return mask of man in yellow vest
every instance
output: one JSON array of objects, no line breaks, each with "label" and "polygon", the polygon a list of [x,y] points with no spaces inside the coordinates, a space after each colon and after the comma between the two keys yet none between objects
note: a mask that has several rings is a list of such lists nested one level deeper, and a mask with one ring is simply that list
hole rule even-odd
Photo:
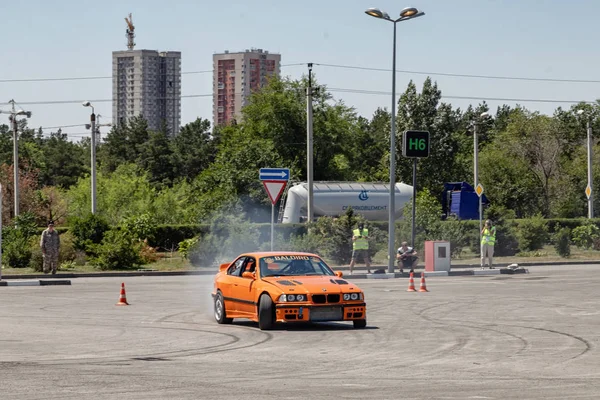
[{"label": "man in yellow vest", "polygon": [[368,229],[364,228],[364,225],[361,221],[358,225],[358,229],[354,229],[352,239],[353,243],[353,247],[352,258],[350,264],[350,274],[352,274],[354,266],[358,257],[362,257],[365,263],[369,273],[371,273],[370,269],[369,248],[369,242]]},{"label": "man in yellow vest", "polygon": [[491,221],[489,219],[485,221],[485,224],[481,232],[482,236],[481,247],[481,269],[484,269],[486,264],[486,258],[489,259],[489,268],[493,270],[493,258],[494,248],[496,237],[496,227],[492,225]]}]

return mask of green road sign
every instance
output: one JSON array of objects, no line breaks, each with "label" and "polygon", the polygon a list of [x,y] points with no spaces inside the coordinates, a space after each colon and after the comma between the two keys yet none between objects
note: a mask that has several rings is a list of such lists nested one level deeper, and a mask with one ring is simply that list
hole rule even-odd
[{"label": "green road sign", "polygon": [[430,148],[429,131],[413,131],[409,130],[404,132],[403,137],[403,150],[402,152],[403,156],[411,158],[424,158],[429,156]]}]

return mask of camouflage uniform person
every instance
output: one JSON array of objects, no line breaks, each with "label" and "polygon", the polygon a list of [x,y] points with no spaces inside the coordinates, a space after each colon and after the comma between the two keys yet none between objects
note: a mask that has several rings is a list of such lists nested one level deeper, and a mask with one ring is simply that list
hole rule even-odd
[{"label": "camouflage uniform person", "polygon": [[52,274],[56,274],[59,254],[60,240],[58,232],[54,230],[54,225],[53,221],[50,221],[47,229],[42,232],[40,244],[43,256],[43,272],[46,274],[52,271]]}]

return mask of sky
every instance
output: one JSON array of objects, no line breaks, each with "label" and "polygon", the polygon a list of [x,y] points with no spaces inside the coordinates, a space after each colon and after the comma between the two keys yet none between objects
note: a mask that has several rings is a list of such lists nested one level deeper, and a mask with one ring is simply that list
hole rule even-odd
[{"label": "sky", "polygon": [[[287,0],[173,0],[169,1],[143,0],[29,0],[25,2],[0,2],[0,55],[0,110],[10,111],[9,100],[14,99],[21,108],[33,113],[28,125],[49,132],[59,127],[75,141],[90,135],[83,125],[89,121],[90,109],[80,105],[85,99],[92,102],[102,124],[111,122],[112,75],[112,51],[126,50],[125,17],[132,12],[136,35],[136,49],[182,52],[182,96],[182,104],[182,125],[200,117],[212,120],[212,55],[227,50],[231,52],[259,48],[282,55],[282,75],[297,79],[308,72],[307,63],[314,63],[313,72],[318,82],[330,88],[334,97],[355,108],[358,114],[370,118],[378,107],[391,107],[393,23],[367,16],[364,12],[368,7],[378,7],[394,17],[406,6],[416,7],[425,12],[425,16],[397,24],[397,71],[397,93],[403,92],[411,79],[419,89],[428,75],[437,82],[444,101],[462,109],[485,100],[494,111],[501,104],[520,104],[534,111],[551,115],[558,106],[566,108],[579,101],[593,101],[600,97],[600,54],[598,50],[600,3],[596,0],[547,0],[527,1],[505,0],[405,0],[401,2],[386,0],[306,0],[299,2]],[[532,78],[539,80],[475,78],[456,75]],[[22,81],[32,79],[89,78],[97,79]],[[0,124],[8,122],[7,115],[0,114]],[[595,82],[556,82],[551,79]]]}]

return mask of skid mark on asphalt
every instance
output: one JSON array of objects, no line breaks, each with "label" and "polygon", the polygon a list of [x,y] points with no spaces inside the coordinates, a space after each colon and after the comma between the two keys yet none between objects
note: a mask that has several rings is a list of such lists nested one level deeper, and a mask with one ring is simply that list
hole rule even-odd
[{"label": "skid mark on asphalt", "polygon": [[[549,333],[558,335],[572,339],[581,343],[584,347],[581,351],[565,360],[559,362],[562,363],[571,361],[584,355],[592,350],[592,344],[587,340],[581,337],[569,333],[551,329],[542,328],[526,325],[495,323],[496,328],[491,328],[469,321],[450,319],[446,318],[442,319],[435,319],[426,315],[427,312],[446,306],[450,304],[455,304],[455,308],[459,307],[454,303],[444,303],[426,308],[416,313],[430,322],[456,327],[459,326],[469,327],[474,329],[494,332],[512,337],[522,342],[521,348],[511,356],[505,356],[510,358],[531,349],[531,343],[525,337],[498,329],[497,327],[510,327],[537,331]],[[450,314],[449,311],[446,315]],[[551,368],[549,366],[545,368]]]},{"label": "skid mark on asphalt", "polygon": [[[122,365],[135,359],[144,358],[179,358],[241,350],[247,348],[257,346],[264,344],[272,339],[273,335],[269,333],[261,331],[257,331],[252,327],[252,332],[260,337],[256,340],[248,341],[247,339],[243,344],[235,345],[241,340],[239,335],[207,329],[166,326],[135,325],[124,327],[128,330],[155,330],[186,331],[206,333],[212,335],[225,336],[228,340],[224,343],[208,346],[190,348],[186,348],[178,350],[161,352],[144,352],[133,354],[114,356],[65,357],[57,359],[44,359],[33,362],[24,362],[24,364],[39,365],[101,365],[103,364]],[[241,326],[229,326],[228,329],[248,329],[247,327]],[[167,319],[176,315],[181,315],[187,313],[178,313],[162,318]],[[91,324],[77,324],[81,326],[96,326]],[[115,326],[122,327],[122,325],[113,325]]]},{"label": "skid mark on asphalt", "polygon": [[[531,348],[530,342],[522,336],[512,333],[500,330],[496,328],[487,327],[482,324],[473,324],[472,321],[466,321],[450,319],[435,319],[427,315],[428,312],[452,304],[454,307],[446,313],[446,315],[451,314],[453,310],[462,307],[453,302],[447,302],[441,304],[428,307],[421,310],[416,313],[418,315],[422,318],[430,322],[443,325],[461,328],[464,327],[484,331],[496,333],[508,336],[521,342],[520,348],[511,355],[503,355],[498,357],[498,359],[509,358],[520,355],[522,353]],[[450,324],[447,322],[453,322]]]}]

